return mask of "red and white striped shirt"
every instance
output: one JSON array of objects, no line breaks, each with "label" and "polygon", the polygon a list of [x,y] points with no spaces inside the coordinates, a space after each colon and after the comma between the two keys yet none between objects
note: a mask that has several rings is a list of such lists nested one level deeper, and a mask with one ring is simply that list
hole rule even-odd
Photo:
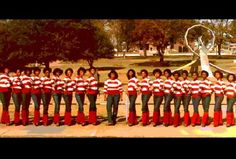
[{"label": "red and white striped shirt", "polygon": [[190,93],[190,89],[189,84],[190,86],[190,81],[187,79],[185,79],[182,81],[182,85],[184,89],[185,95],[189,95]]},{"label": "red and white striped shirt", "polygon": [[41,93],[42,83],[42,82],[39,76],[34,76],[30,78],[32,79],[32,84],[31,89],[32,87],[31,92],[33,94],[37,94]]},{"label": "red and white striped shirt", "polygon": [[53,79],[53,82],[52,89],[54,93],[59,93],[59,94],[63,93],[64,81],[60,78],[56,76],[53,76],[52,81]]},{"label": "red and white striped shirt", "polygon": [[10,91],[11,83],[10,77],[9,76],[5,74],[1,74],[0,77],[0,92],[6,92]]},{"label": "red and white striped shirt", "polygon": [[217,80],[215,84],[214,85],[214,91],[216,96],[223,96],[224,94],[224,90],[226,86],[224,81],[221,79],[222,80]]},{"label": "red and white striped shirt", "polygon": [[90,76],[92,77],[87,78],[86,83],[87,81],[87,94],[98,94],[98,81],[94,78],[96,77]]},{"label": "red and white striped shirt", "polygon": [[172,85],[173,89],[173,92],[175,96],[182,96],[185,92],[183,86],[182,87],[182,82],[179,80],[175,80]]},{"label": "red and white striped shirt", "polygon": [[150,89],[152,85],[152,82],[149,78],[146,78],[142,79],[142,80],[138,82],[138,85],[142,88],[140,90],[142,94],[150,94],[151,93]]},{"label": "red and white striped shirt", "polygon": [[77,94],[81,94],[85,93],[86,87],[87,87],[87,83],[85,79],[79,76],[78,75],[75,79],[76,88],[76,92]]},{"label": "red and white striped shirt", "polygon": [[231,82],[227,84],[224,90],[225,94],[227,97],[228,98],[234,98],[236,94],[236,84],[233,82]]},{"label": "red and white striped shirt", "polygon": [[128,86],[128,94],[131,95],[136,95],[137,94],[138,84],[138,79],[136,77],[132,77],[134,78],[129,79]]},{"label": "red and white striped shirt", "polygon": [[69,77],[65,77],[63,80],[65,84],[64,87],[64,93],[67,94],[72,94],[75,89],[75,81],[73,80]]},{"label": "red and white striped shirt", "polygon": [[175,81],[170,78],[169,78],[165,80],[164,83],[164,93],[167,94],[171,94],[173,91],[173,87],[172,86],[174,82]]},{"label": "red and white striped shirt", "polygon": [[21,80],[19,76],[15,76],[10,78],[12,85],[12,89],[13,93],[21,93],[22,88],[22,84]]},{"label": "red and white striped shirt", "polygon": [[41,77],[42,84],[42,88],[44,93],[51,93],[52,91],[54,81],[50,78],[46,77]]},{"label": "red and white striped shirt", "polygon": [[214,88],[213,89],[213,85],[212,82],[206,79],[202,81],[200,81],[200,85],[199,83],[201,91],[201,95],[204,97],[212,93]]},{"label": "red and white striped shirt", "polygon": [[110,95],[114,95],[119,94],[123,92],[122,85],[123,84],[119,81],[121,80],[116,79],[112,80],[113,79],[107,79],[104,83],[104,93]]},{"label": "red and white striped shirt", "polygon": [[163,96],[164,94],[164,83],[163,79],[159,78],[158,78],[154,80],[152,85],[153,87],[153,94],[156,96]]},{"label": "red and white striped shirt", "polygon": [[24,75],[22,77],[21,75],[21,80],[23,85],[22,89],[22,93],[30,93],[31,91],[32,80],[30,76]]},{"label": "red and white striped shirt", "polygon": [[190,88],[190,92],[193,98],[194,97],[199,97],[201,94],[200,84],[200,80],[197,79],[195,80],[190,81],[189,88]]}]

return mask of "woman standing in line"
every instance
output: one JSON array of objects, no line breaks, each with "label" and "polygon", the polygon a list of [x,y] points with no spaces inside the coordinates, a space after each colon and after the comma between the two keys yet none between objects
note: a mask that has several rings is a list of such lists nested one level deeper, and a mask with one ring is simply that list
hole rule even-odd
[{"label": "woman standing in line", "polygon": [[29,68],[25,68],[24,70],[24,74],[21,78],[22,84],[22,123],[24,126],[28,124],[29,110],[30,100],[31,94],[32,80],[30,76],[31,74],[31,69]]},{"label": "woman standing in line", "polygon": [[115,70],[111,70],[109,74],[108,75],[109,79],[107,79],[104,83],[104,101],[107,101],[107,107],[108,123],[109,127],[110,125],[114,125],[116,124],[116,120],[118,112],[118,109],[120,98],[122,102],[122,92],[123,94],[122,84],[118,78],[118,74]]},{"label": "woman standing in line", "polygon": [[161,124],[160,117],[160,106],[163,100],[164,92],[164,81],[160,78],[162,74],[161,70],[159,69],[154,69],[153,71],[153,75],[154,75],[156,79],[153,82],[153,96],[154,94],[153,99],[154,103],[153,120],[153,124],[154,122],[153,126],[155,126]]},{"label": "woman standing in line", "polygon": [[140,73],[141,73],[142,79],[143,80],[139,81],[140,90],[142,95],[141,94],[142,104],[142,125],[145,126],[149,124],[149,113],[148,102],[152,94],[151,85],[152,87],[152,82],[148,77],[148,71],[146,69],[142,69]]},{"label": "woman standing in line", "polygon": [[34,103],[34,125],[37,126],[38,126],[38,125],[40,121],[40,112],[41,96],[41,87],[42,87],[41,83],[42,83],[40,78],[39,76],[41,71],[40,68],[35,68],[33,71],[34,75],[31,77],[32,81],[31,94],[32,99]]},{"label": "woman standing in line", "polygon": [[42,84],[42,94],[43,110],[43,125],[46,126],[48,125],[48,110],[51,99],[52,91],[53,80],[50,78],[51,68],[44,68],[43,72],[44,74],[45,75],[41,78]]},{"label": "woman standing in line", "polygon": [[235,103],[236,99],[236,86],[235,82],[236,78],[235,74],[228,74],[227,77],[228,82],[224,91],[225,91],[225,94],[227,98],[227,113],[226,117],[227,125],[225,126],[229,127],[235,125],[235,121],[234,116],[233,107]]},{"label": "woman standing in line", "polygon": [[14,123],[15,125],[19,125],[20,123],[20,108],[22,100],[22,83],[20,78],[21,72],[21,70],[20,69],[16,69],[15,74],[12,78],[11,76],[12,90],[12,96],[13,102],[15,106],[14,119]]},{"label": "woman standing in line", "polygon": [[75,96],[78,106],[77,123],[83,125],[81,126],[85,126],[86,122],[85,120],[84,109],[84,105],[85,93],[87,85],[87,83],[83,76],[85,75],[86,71],[84,67],[80,67],[77,71],[77,77],[75,79],[75,84],[76,86],[75,93],[76,91]]},{"label": "woman standing in line", "polygon": [[4,67],[3,72],[0,76],[0,99],[2,103],[3,108],[1,120],[1,123],[8,125],[10,125],[10,121],[9,110],[8,112],[9,108],[11,95],[11,81],[9,75],[9,71],[10,71],[8,67]]},{"label": "woman standing in line", "polygon": [[66,107],[64,119],[64,124],[70,126],[71,124],[71,112],[72,98],[73,92],[75,89],[75,84],[74,80],[71,79],[73,78],[71,78],[73,74],[73,69],[69,68],[65,70],[65,74],[66,76],[63,81],[64,81],[65,85],[64,86],[64,91],[63,98],[65,102]]},{"label": "woman standing in line", "polygon": [[205,126],[210,124],[209,115],[209,107],[211,99],[211,95],[213,91],[213,86],[212,82],[207,79],[209,74],[208,73],[207,71],[203,70],[201,73],[202,78],[203,78],[201,82],[200,81],[200,86],[202,99],[202,103],[204,111],[204,113],[202,119],[202,127],[206,127]]},{"label": "woman standing in line", "polygon": [[64,82],[60,77],[62,75],[63,71],[63,70],[59,68],[55,68],[53,71],[53,75],[54,75],[52,79],[53,81],[52,94],[55,106],[54,111],[54,119],[53,117],[54,125],[55,123],[57,127],[58,126],[60,125],[60,110],[61,98],[62,98]]},{"label": "woman standing in line", "polygon": [[99,92],[98,87],[98,82],[95,78],[94,76],[96,72],[96,68],[95,67],[91,67],[90,69],[89,67],[89,76],[86,81],[87,85],[86,93],[89,101],[90,102],[89,109],[89,118],[88,120],[89,124],[97,125],[97,111],[96,104],[97,96]]},{"label": "woman standing in line", "polygon": [[173,98],[173,88],[172,86],[174,81],[173,80],[171,77],[172,73],[171,75],[171,71],[170,69],[166,69],[164,70],[164,74],[166,78],[166,80],[164,82],[164,115],[163,122],[164,126],[168,126],[172,124],[173,123],[172,119],[171,106],[171,102]]},{"label": "woman standing in line", "polygon": [[129,107],[129,108],[128,125],[131,126],[138,124],[136,113],[136,107],[135,103],[137,98],[138,86],[138,80],[136,76],[136,72],[132,69],[129,69],[127,73],[127,77],[129,81],[128,84],[128,93],[127,91],[128,95],[130,104]]}]

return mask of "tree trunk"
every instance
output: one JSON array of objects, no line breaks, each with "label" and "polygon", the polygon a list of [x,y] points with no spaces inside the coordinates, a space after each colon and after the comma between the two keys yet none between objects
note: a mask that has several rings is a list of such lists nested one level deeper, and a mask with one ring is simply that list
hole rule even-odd
[{"label": "tree trunk", "polygon": [[92,59],[87,59],[88,65],[89,63],[90,68],[93,67],[94,60]]},{"label": "tree trunk", "polygon": [[218,46],[218,55],[221,56],[221,43],[219,43]]},{"label": "tree trunk", "polygon": [[45,62],[45,67],[48,68],[50,67],[48,66],[50,66],[48,61]]},{"label": "tree trunk", "polygon": [[144,57],[147,57],[147,52],[145,44],[143,48],[144,53]]}]

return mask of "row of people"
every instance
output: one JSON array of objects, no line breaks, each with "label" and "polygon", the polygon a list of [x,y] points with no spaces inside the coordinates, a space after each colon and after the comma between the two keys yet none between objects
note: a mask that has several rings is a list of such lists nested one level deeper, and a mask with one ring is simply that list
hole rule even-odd
[{"label": "row of people", "polygon": [[[173,124],[177,127],[180,125],[180,114],[179,110],[182,101],[184,109],[184,125],[188,126],[191,122],[193,126],[201,124],[198,109],[201,99],[203,104],[204,113],[202,117],[202,126],[206,126],[210,123],[208,114],[211,95],[214,91],[215,97],[214,120],[214,126],[223,125],[222,118],[221,104],[225,94],[227,97],[227,126],[234,125],[234,120],[233,107],[235,100],[235,75],[230,73],[227,77],[229,83],[225,84],[222,79],[224,75],[219,71],[214,72],[217,82],[213,83],[208,80],[208,72],[204,71],[201,72],[202,80],[198,80],[198,72],[192,74],[193,79],[190,81],[188,78],[188,71],[184,70],[182,73],[182,80],[178,71],[172,72],[168,69],[164,70],[165,81],[161,77],[163,72],[159,69],[154,69],[153,74],[156,80],[151,80],[148,76],[147,70],[141,70],[142,80],[137,80],[136,73],[132,68],[126,73],[129,80],[128,87],[126,92],[130,101],[128,123],[131,126],[138,123],[136,113],[135,105],[138,94],[141,93],[142,105],[142,123],[144,126],[149,124],[149,111],[148,102],[152,94],[154,102],[153,120],[154,126],[163,122],[165,126]],[[1,122],[8,125],[10,121],[8,110],[11,93],[15,106],[14,123],[17,125],[20,121],[20,107],[22,104],[22,122],[25,126],[28,122],[30,97],[32,97],[34,104],[34,124],[38,126],[40,119],[40,104],[41,98],[43,103],[43,124],[48,125],[48,108],[52,95],[55,103],[54,118],[54,124],[59,125],[59,115],[61,99],[63,95],[66,107],[64,118],[64,122],[67,126],[71,124],[71,109],[72,95],[75,90],[75,97],[79,107],[77,118],[77,122],[86,125],[84,110],[84,99],[86,93],[90,103],[89,110],[89,123],[97,124],[96,105],[97,94],[99,93],[98,87],[98,83],[94,76],[96,69],[93,67],[89,69],[89,77],[86,79],[83,77],[86,71],[83,67],[78,69],[76,79],[70,79],[74,71],[70,68],[65,71],[66,77],[62,80],[60,77],[63,72],[60,68],[54,69],[52,79],[50,78],[51,68],[46,68],[43,70],[44,76],[40,78],[39,76],[41,69],[35,68],[31,77],[31,70],[26,68],[22,77],[21,72],[18,68],[14,77],[8,77],[9,69],[5,67],[4,73],[0,75],[0,96],[3,106],[3,110]],[[107,103],[108,125],[115,125],[117,116],[119,103],[122,98],[123,90],[121,81],[118,79],[118,75],[116,71],[112,70],[108,75],[109,79],[104,82],[104,99]],[[190,121],[189,106],[192,97],[194,112]],[[160,114],[160,108],[164,98],[164,112],[163,121],[161,121]],[[173,119],[170,104],[174,98],[174,121]]]}]

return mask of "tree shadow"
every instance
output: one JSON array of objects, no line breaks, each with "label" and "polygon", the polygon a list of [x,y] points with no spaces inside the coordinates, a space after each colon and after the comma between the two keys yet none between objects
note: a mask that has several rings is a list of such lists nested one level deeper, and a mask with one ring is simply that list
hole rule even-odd
[{"label": "tree shadow", "polygon": [[96,67],[99,71],[103,71],[112,70],[118,70],[126,68],[124,67]]},{"label": "tree shadow", "polygon": [[134,63],[130,65],[141,66],[145,66],[160,67],[174,67],[181,66],[187,64],[191,62],[191,60],[179,60],[177,61],[166,61],[162,62],[156,61],[149,61],[138,63]]}]

